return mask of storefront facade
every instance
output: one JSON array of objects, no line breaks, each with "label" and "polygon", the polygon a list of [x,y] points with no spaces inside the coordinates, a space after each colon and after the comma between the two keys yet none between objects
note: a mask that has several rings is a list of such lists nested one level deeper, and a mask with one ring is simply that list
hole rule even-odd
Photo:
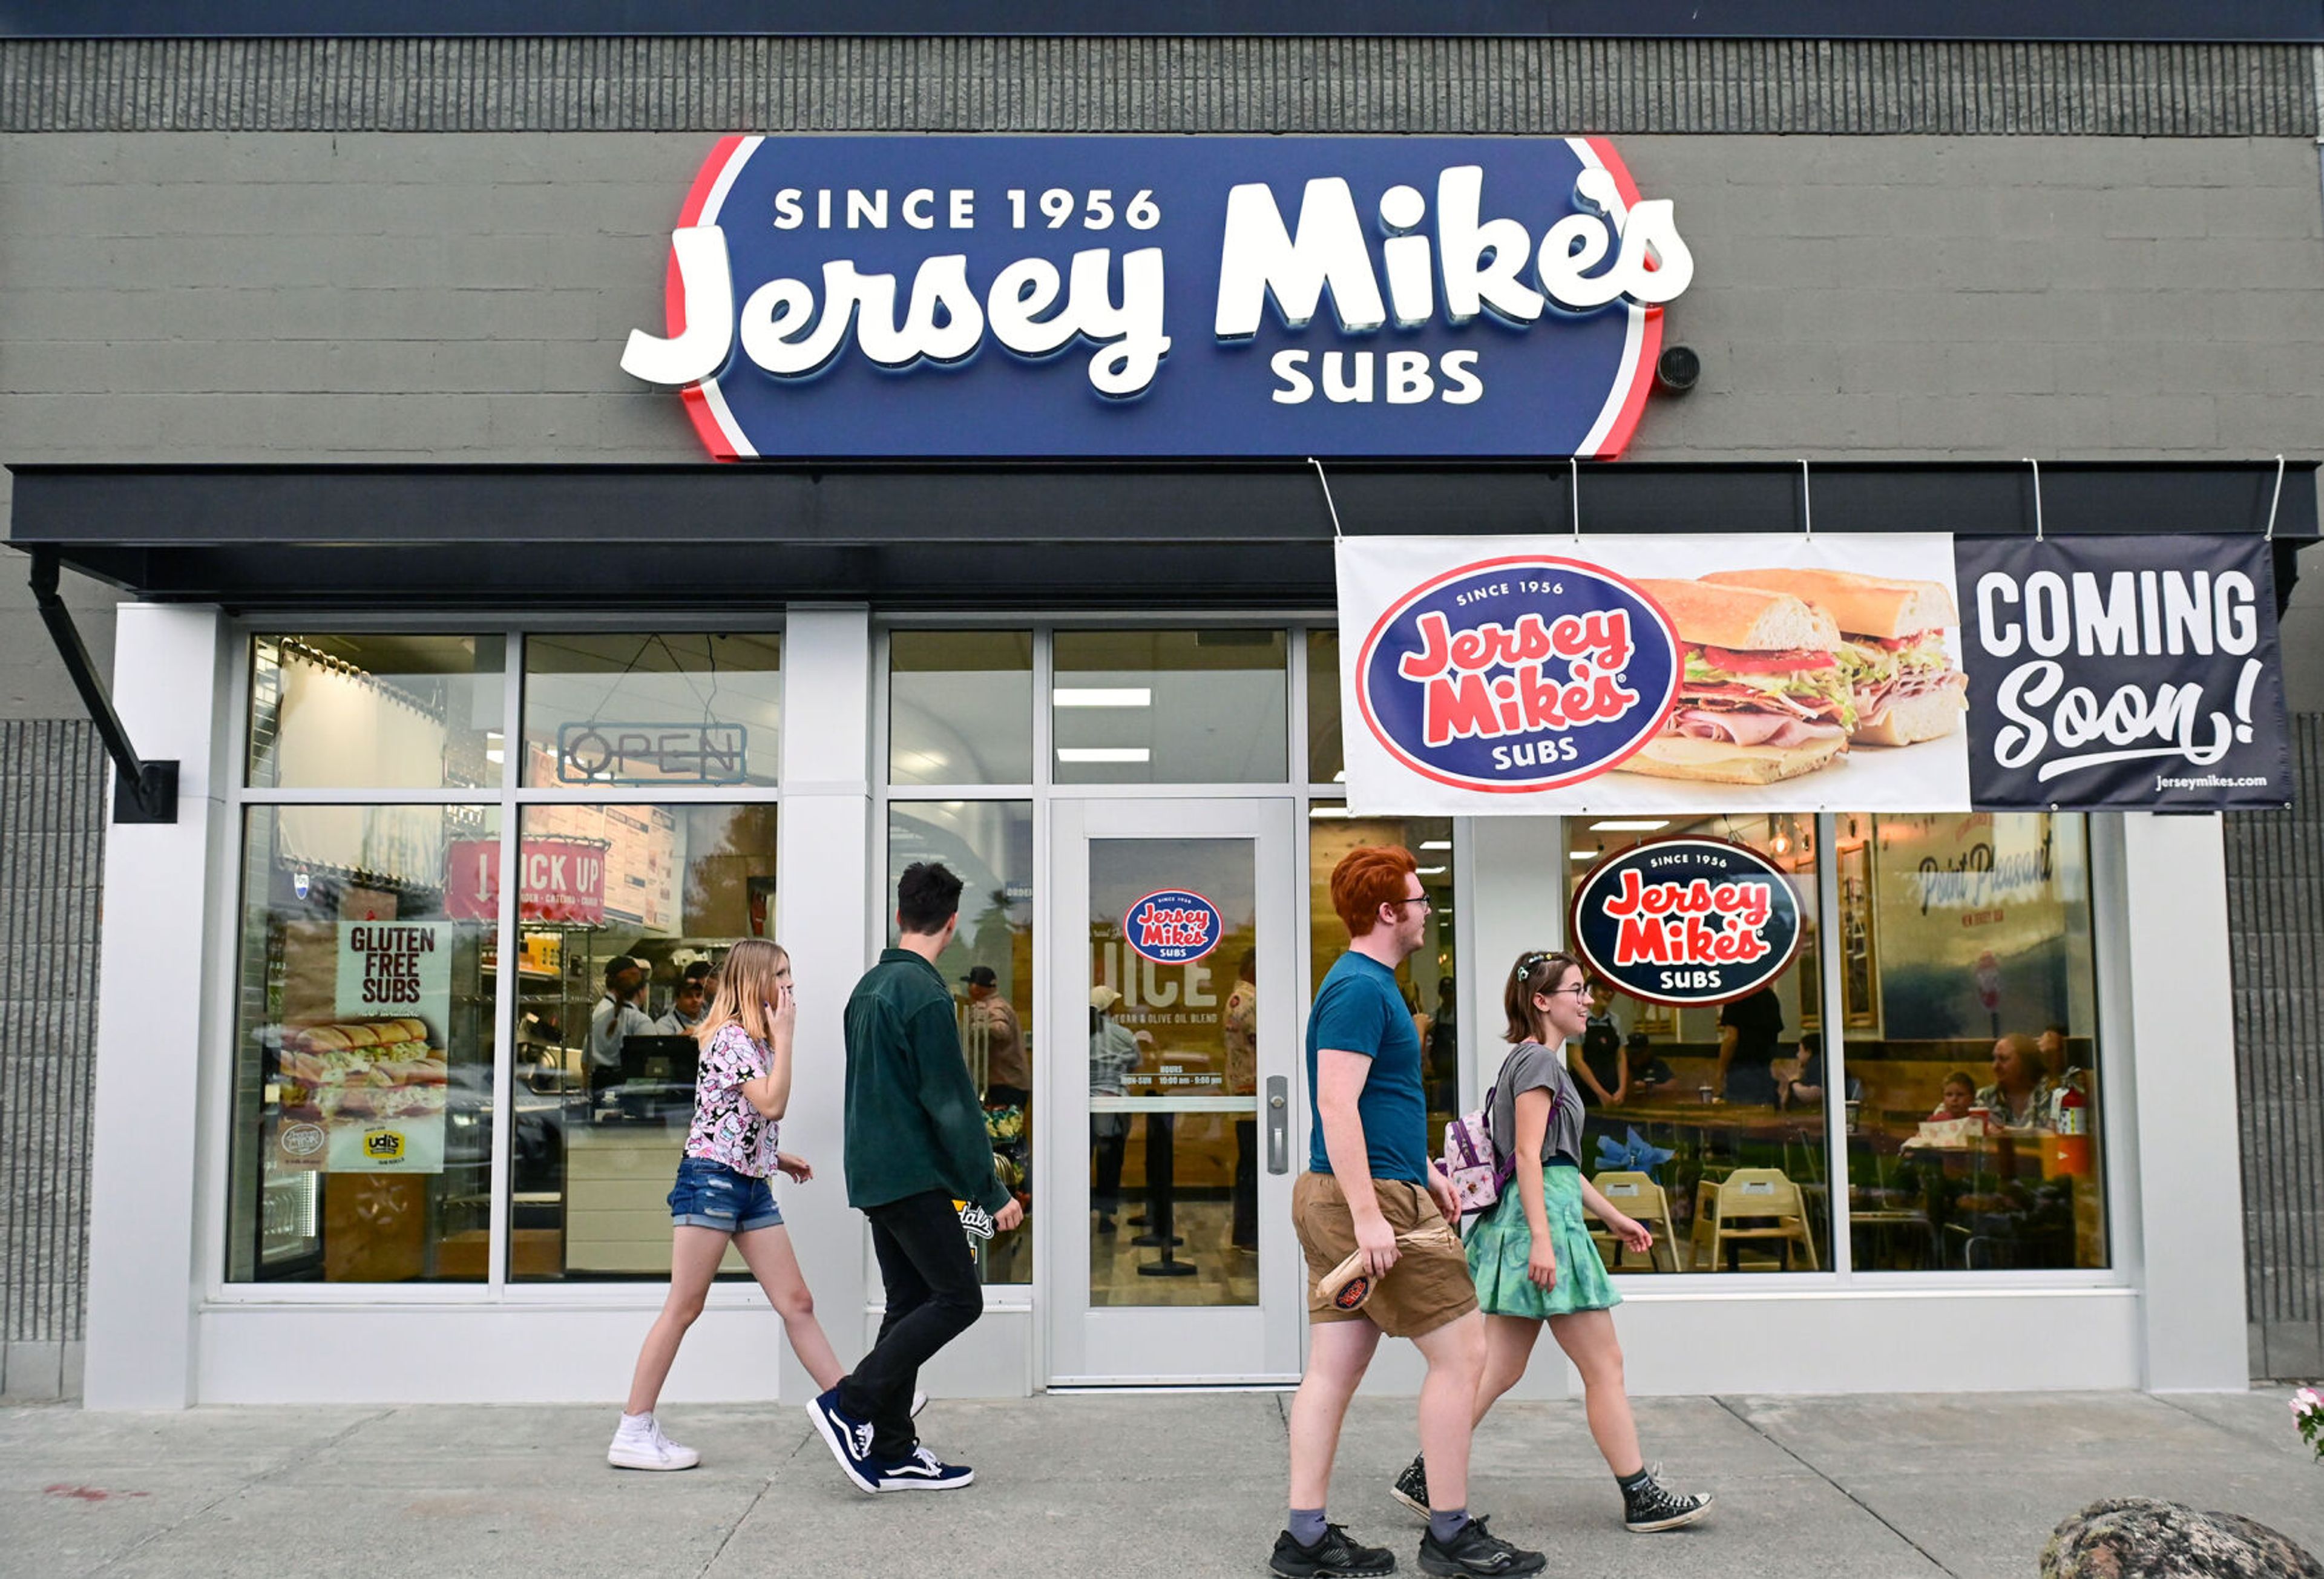
[{"label": "storefront facade", "polygon": [[[1787,872],[1805,917],[1757,1075],[1721,1066],[1722,1011],[1616,999],[1592,1166],[1646,1177],[1664,1205],[1669,1258],[1618,1269],[1632,1385],[1644,1391],[2242,1386],[2246,1373],[2231,982],[2218,818],[2101,811],[1699,810],[1678,815],[1350,815],[1333,537],[2078,533],[2314,538],[2313,371],[2324,345],[2315,50],[2240,44],[2232,88],[2181,45],[2108,46],[2174,84],[2164,109],[2109,99],[2084,50],[2051,44],[2034,72],[1975,47],[1821,45],[1823,73],[1886,60],[1858,101],[1816,95],[1625,106],[1618,87],[1670,81],[1675,46],[1408,41],[708,41],[642,42],[630,70],[797,88],[765,103],[626,101],[607,130],[574,103],[515,113],[484,88],[431,111],[355,95],[318,130],[189,130],[158,99],[12,136],[5,178],[21,300],[2,328],[39,388],[10,395],[14,542],[120,585],[113,694],[140,753],[180,763],[176,822],[113,826],[106,853],[85,1396],[97,1407],[263,1400],[603,1399],[624,1374],[668,1265],[662,1196],[682,1133],[687,973],[746,936],[782,940],[803,988],[801,1070],[784,1139],[820,1176],[783,1194],[799,1257],[843,1351],[877,1326],[877,1273],[840,1186],[839,1005],[887,937],[894,873],[935,856],[969,879],[948,976],[1001,1167],[1031,1204],[1028,1228],[983,1250],[988,1316],[945,1357],[935,1391],[998,1397],[1062,1386],[1281,1385],[1299,1372],[1304,1290],[1286,1202],[1307,1149],[1303,1005],[1338,947],[1323,883],[1345,847],[1387,840],[1416,852],[1435,918],[1406,985],[1424,1030],[1434,1119],[1472,1107],[1499,1066],[1501,977],[1522,951],[1563,944],[1572,878],[1645,837],[1714,835]],[[1653,312],[1659,344],[1694,351],[1700,382],[1652,397],[1636,336],[1551,459],[1434,436],[1403,455],[1327,425],[1365,403],[1314,369],[1322,428],[1184,439],[1217,412],[1130,406],[1107,439],[1056,443],[910,405],[936,367],[884,375],[899,431],[781,458],[757,427],[622,371],[632,331],[677,342],[697,316],[671,250],[733,125],[886,137],[940,128],[1009,153],[1059,75],[1089,81],[1113,66],[1221,75],[1247,96],[1033,116],[1077,169],[1117,155],[1116,133],[1195,133],[1225,165],[1264,133],[1404,132],[1533,149],[1587,122],[1685,237],[1693,279]],[[761,1297],[722,1284],[671,1380],[673,1397],[801,1396]],[[1946,1148],[1941,1112],[1951,1075],[2029,1115],[2011,1149]],[[536,89],[595,42],[439,47]],[[1132,946],[1137,907],[1196,893],[1209,909],[1200,953]],[[2038,86],[2040,112],[1960,96],[1940,115],[1916,68]],[[992,51],[993,99],[946,98],[913,51]],[[1775,96],[1798,44],[1705,43]],[[121,78],[121,43],[54,47],[26,68]],[[921,96],[807,108],[860,77],[850,49]],[[1210,333],[1177,316],[1157,377],[1192,381]],[[248,61],[281,94],[289,43],[174,45]],[[1784,1192],[1785,1211],[1720,1210],[1736,1173]],[[1588,99],[1493,97],[1588,65]],[[811,394],[866,428],[845,364]],[[1384,109],[1375,55],[1426,88]],[[1096,232],[1084,180],[1065,217]]]}]

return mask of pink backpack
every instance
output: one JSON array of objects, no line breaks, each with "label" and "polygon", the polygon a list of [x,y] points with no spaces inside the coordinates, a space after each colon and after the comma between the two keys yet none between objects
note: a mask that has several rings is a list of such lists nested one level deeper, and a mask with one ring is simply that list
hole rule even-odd
[{"label": "pink backpack", "polygon": [[[1463,1229],[1474,1218],[1494,1207],[1515,1172],[1515,1158],[1503,1156],[1491,1131],[1490,1118],[1497,1087],[1489,1087],[1480,1107],[1447,1123],[1441,1163],[1460,1203]],[[1554,1092],[1550,1123],[1554,1124],[1563,1092]]]},{"label": "pink backpack", "polygon": [[1472,1219],[1493,1207],[1514,1171],[1514,1159],[1502,1159],[1491,1133],[1490,1114],[1496,1091],[1489,1087],[1480,1108],[1449,1122],[1445,1128],[1442,1164],[1459,1201],[1463,1228]]}]

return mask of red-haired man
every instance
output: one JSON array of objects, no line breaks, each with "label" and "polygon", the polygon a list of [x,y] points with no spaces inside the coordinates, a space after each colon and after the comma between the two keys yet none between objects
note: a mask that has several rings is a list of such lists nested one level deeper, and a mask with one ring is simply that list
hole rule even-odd
[{"label": "red-haired man", "polygon": [[[1332,903],[1351,935],[1351,946],[1324,976],[1313,1006],[1306,1050],[1311,1110],[1311,1168],[1295,1183],[1292,1211],[1311,1280],[1309,1364],[1290,1411],[1290,1516],[1269,1565],[1284,1579],[1393,1573],[1392,1554],[1359,1544],[1324,1517],[1325,1496],[1343,1415],[1382,1334],[1411,1338],[1428,1365],[1419,1400],[1419,1432],[1431,1494],[1430,1527],[1418,1552],[1422,1570],[1434,1574],[1525,1575],[1541,1571],[1545,1559],[1494,1537],[1466,1510],[1466,1481],[1474,1397],[1486,1351],[1483,1324],[1462,1247],[1447,1224],[1459,1221],[1457,1197],[1428,1156],[1421,1044],[1395,971],[1423,943],[1430,906],[1409,851],[1372,845],[1350,851],[1333,872]],[[1351,1311],[1313,1295],[1313,1284],[1359,1251],[1374,1285],[1369,1299]],[[1435,1229],[1401,1250],[1399,1234]]]}]

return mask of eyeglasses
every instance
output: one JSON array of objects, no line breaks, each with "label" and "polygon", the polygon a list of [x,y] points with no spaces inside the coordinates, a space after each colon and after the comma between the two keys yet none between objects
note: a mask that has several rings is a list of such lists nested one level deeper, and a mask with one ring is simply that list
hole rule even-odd
[{"label": "eyeglasses", "polygon": [[1433,902],[1428,895],[1425,894],[1417,896],[1410,896],[1383,902],[1397,905],[1405,905],[1416,903],[1433,909]]},{"label": "eyeglasses", "polygon": [[1544,994],[1551,996],[1563,995],[1569,993],[1578,997],[1588,997],[1592,990],[1589,983],[1583,983],[1566,988],[1553,989]]}]

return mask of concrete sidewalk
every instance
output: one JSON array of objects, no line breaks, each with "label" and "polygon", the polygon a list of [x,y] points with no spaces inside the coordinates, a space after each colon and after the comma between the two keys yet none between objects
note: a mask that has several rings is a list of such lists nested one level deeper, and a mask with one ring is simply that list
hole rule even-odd
[{"label": "concrete sidewalk", "polygon": [[[615,1472],[602,1462],[614,1412],[588,1407],[211,1408],[171,1415],[92,1415],[64,1406],[0,1410],[0,1572],[57,1579],[80,1574],[359,1576],[567,1575],[1259,1575],[1283,1516],[1286,1395],[1234,1393],[933,1403],[920,1424],[933,1447],[976,1466],[979,1483],[962,1492],[865,1498],[845,1484],[798,1407],[675,1408],[667,1426],[705,1455],[702,1468],[671,1476]],[[2040,1548],[2058,1519],[2098,1497],[2144,1493],[2250,1515],[2324,1553],[2324,1468],[2306,1456],[2280,1390],[2241,1396],[2040,1395],[1641,1399],[1645,1445],[1681,1487],[1714,1491],[1720,1505],[1703,1527],[1651,1537],[1622,1530],[1617,1495],[1574,1402],[1504,1405],[1480,1432],[1471,1502],[1508,1536],[1550,1551],[1552,1575],[1651,1574],[1682,1579],[2033,1575]],[[1397,1553],[1400,1573],[1415,1574],[1418,1528],[1383,1490],[1414,1445],[1408,1401],[1359,1401],[1342,1445],[1331,1515]]]}]

